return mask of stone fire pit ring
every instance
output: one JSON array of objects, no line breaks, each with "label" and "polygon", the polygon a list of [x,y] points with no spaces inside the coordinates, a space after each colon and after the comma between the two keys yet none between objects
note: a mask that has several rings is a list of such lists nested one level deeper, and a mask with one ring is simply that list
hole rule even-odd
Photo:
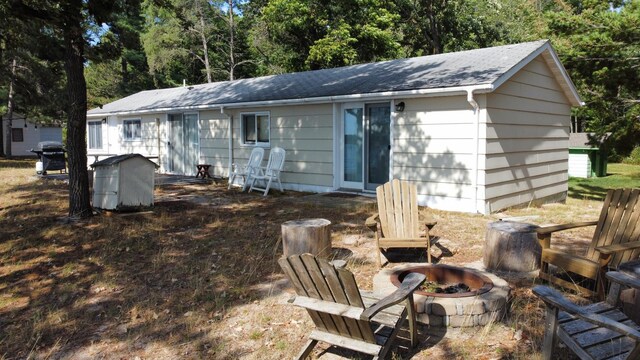
[{"label": "stone fire pit ring", "polygon": [[417,268],[436,268],[461,269],[466,273],[464,277],[476,277],[482,280],[482,285],[472,286],[473,293],[447,294],[424,293],[418,292],[414,293],[414,300],[416,308],[418,322],[427,325],[437,327],[462,327],[483,326],[500,320],[507,314],[507,306],[510,294],[510,288],[506,281],[490,273],[479,270],[445,265],[423,264],[409,264],[383,269],[373,277],[373,289],[376,294],[383,296],[390,294],[398,288],[392,281],[411,271],[415,272]]}]

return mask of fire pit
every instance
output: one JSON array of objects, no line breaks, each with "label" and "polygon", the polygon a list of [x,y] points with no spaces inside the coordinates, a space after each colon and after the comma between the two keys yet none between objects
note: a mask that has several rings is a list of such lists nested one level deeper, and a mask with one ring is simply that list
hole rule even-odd
[{"label": "fire pit", "polygon": [[412,267],[402,271],[394,271],[390,278],[393,285],[399,287],[403,279],[410,273],[421,273],[427,276],[426,284],[432,283],[436,289],[442,289],[442,292],[424,290],[424,288],[414,293],[425,296],[458,298],[461,297],[476,296],[490,291],[493,287],[493,282],[486,276],[469,269],[445,265],[421,265],[423,266]]},{"label": "fire pit", "polygon": [[[427,290],[415,291],[414,296],[419,322],[432,326],[446,326],[457,327],[480,326],[499,320],[506,314],[506,305],[510,290],[508,284],[503,280],[492,274],[472,269],[446,265],[422,264],[418,266],[414,264],[390,269],[384,269],[374,277],[374,291],[384,296],[396,290],[405,276],[412,272],[416,272],[426,274],[428,282],[432,282],[431,288],[444,288],[442,292]],[[445,290],[458,290],[447,294]]]}]

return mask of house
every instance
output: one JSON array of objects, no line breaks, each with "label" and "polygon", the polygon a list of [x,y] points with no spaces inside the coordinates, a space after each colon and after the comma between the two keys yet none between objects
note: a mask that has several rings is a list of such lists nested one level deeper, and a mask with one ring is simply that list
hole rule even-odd
[{"label": "house", "polygon": [[11,155],[15,157],[35,157],[36,155],[29,150],[36,148],[38,143],[44,141],[53,141],[62,142],[62,127],[49,125],[45,126],[20,114],[14,112],[10,120],[6,113],[2,117],[2,125],[0,131],[3,141],[3,153],[7,155],[8,144],[6,140],[9,127],[9,123],[11,123]]},{"label": "house", "polygon": [[228,176],[232,162],[245,163],[253,147],[281,146],[288,152],[282,180],[284,188],[301,191],[326,192],[337,190],[373,192],[375,187],[395,177],[417,183],[420,204],[435,208],[485,214],[509,207],[536,202],[565,200],[568,188],[568,143],[571,107],[581,105],[580,97],[549,42],[544,40],[526,43],[313,71],[140,92],[88,112],[88,151],[90,155],[134,153],[158,157],[161,172],[194,175],[198,163],[211,164],[214,175]]},{"label": "house", "polygon": [[586,178],[593,177],[602,177],[607,175],[607,153],[604,144],[609,134],[600,138],[594,133],[589,133],[581,132],[579,133],[570,133],[569,138],[569,161],[568,170],[569,176],[574,177]]}]

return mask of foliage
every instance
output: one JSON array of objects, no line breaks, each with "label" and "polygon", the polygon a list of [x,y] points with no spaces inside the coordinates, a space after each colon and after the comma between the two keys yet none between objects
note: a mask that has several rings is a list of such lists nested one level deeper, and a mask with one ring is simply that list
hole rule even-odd
[{"label": "foliage", "polygon": [[565,6],[546,13],[549,27],[548,31],[563,63],[569,72],[587,106],[576,109],[576,116],[585,123],[586,130],[596,132],[599,136],[610,131],[615,153],[623,155],[628,154],[636,145],[640,144],[640,89],[640,1],[636,0],[615,2],[583,1],[575,1],[564,4]]},{"label": "foliage", "polygon": [[88,49],[91,60],[85,68],[85,75],[87,83],[88,102],[89,108],[99,106],[139,91],[145,90],[153,86],[153,84],[147,63],[147,59],[140,39],[140,35],[144,24],[139,1],[129,1],[126,10],[113,15],[111,24],[106,30],[100,26],[94,26],[92,37],[97,40],[96,46]]},{"label": "foliage", "polygon": [[400,54],[400,33],[395,29],[400,19],[393,3],[379,0],[352,0],[332,2],[326,2],[314,0],[272,0],[265,5],[256,21],[256,25],[251,35],[255,55],[262,55],[261,61],[263,65],[261,71],[267,73],[274,69],[280,72],[285,72],[334,67],[366,62],[397,58]]},{"label": "foliage", "polygon": [[198,0],[171,0],[164,4],[153,1],[145,1],[143,8],[146,24],[141,36],[151,73],[156,87],[179,86],[184,80],[192,84],[235,78],[235,69],[245,61],[245,47],[243,43],[246,36],[238,35],[236,23],[239,19],[236,13],[237,4],[231,0],[226,2]]},{"label": "foliage", "polygon": [[636,146],[631,152],[628,157],[622,160],[624,164],[639,165],[640,165],[640,146]]}]

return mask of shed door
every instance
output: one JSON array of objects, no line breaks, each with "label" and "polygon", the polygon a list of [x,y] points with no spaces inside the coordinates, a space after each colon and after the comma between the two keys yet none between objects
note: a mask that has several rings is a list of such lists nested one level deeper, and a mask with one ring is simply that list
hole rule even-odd
[{"label": "shed door", "polygon": [[191,114],[169,114],[168,119],[169,128],[168,131],[168,164],[167,168],[168,172],[173,174],[196,175],[196,166],[199,156],[199,139],[198,114],[193,113]]}]

